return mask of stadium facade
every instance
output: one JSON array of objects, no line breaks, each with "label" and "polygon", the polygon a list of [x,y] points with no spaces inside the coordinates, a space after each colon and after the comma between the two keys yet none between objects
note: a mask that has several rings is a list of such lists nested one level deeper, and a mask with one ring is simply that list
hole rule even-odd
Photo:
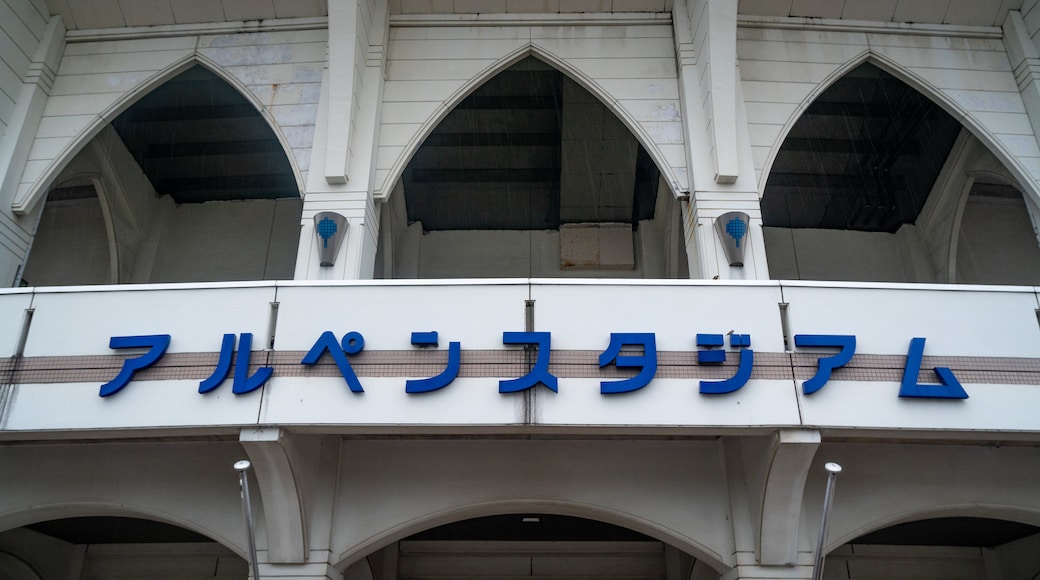
[{"label": "stadium facade", "polygon": [[234,462],[249,458],[260,578],[329,579],[521,578],[809,579],[822,518],[826,461],[842,464],[824,547],[827,578],[1030,579],[1040,576],[1040,120],[1040,7],[1028,0],[0,0],[0,373],[0,579],[247,578],[250,553]]}]

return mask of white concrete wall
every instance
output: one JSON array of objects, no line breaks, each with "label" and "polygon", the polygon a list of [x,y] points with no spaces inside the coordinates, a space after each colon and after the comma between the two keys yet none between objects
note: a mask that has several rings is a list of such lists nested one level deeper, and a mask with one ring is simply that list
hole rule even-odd
[{"label": "white concrete wall", "polygon": [[45,32],[50,13],[44,2],[37,0],[6,0],[0,3],[0,137],[4,134],[13,114],[23,83],[23,78],[27,73],[32,58]]}]

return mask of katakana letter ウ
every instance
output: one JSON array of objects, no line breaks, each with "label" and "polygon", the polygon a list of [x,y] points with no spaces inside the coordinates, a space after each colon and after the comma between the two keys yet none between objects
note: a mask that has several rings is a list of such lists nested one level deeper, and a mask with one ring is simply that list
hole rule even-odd
[{"label": "katakana letter \u30a6", "polygon": [[503,332],[503,344],[514,344],[537,345],[538,354],[535,364],[527,375],[515,379],[503,380],[499,382],[499,393],[517,392],[531,388],[541,383],[554,392],[558,392],[557,378],[549,372],[551,332]]},{"label": "katakana letter \u30a6", "polygon": [[[235,363],[232,392],[237,395],[254,391],[264,384],[272,375],[274,369],[266,366],[258,368],[252,376],[248,376],[248,370],[251,351],[252,333],[242,333]],[[235,348],[235,334],[224,334],[218,364],[212,375],[204,381],[200,382],[199,393],[207,393],[219,387],[225,380],[229,373]]]},{"label": "katakana letter \u30a6", "polygon": [[796,347],[840,347],[839,353],[829,357],[819,357],[818,362],[818,368],[816,374],[811,378],[803,382],[803,393],[811,394],[821,389],[830,378],[833,370],[842,367],[852,359],[856,346],[856,337],[852,335],[799,335],[793,336]]},{"label": "katakana letter \u30a6", "polygon": [[[609,394],[629,392],[642,388],[650,382],[656,373],[657,365],[655,334],[651,333],[611,333],[609,346],[599,357],[599,366],[603,367],[613,361],[618,368],[640,368],[640,372],[636,375],[627,379],[616,381],[601,381],[601,394]],[[626,345],[642,345],[643,353],[639,355],[621,355],[621,348]]]},{"label": "katakana letter \u30a6", "polygon": [[170,343],[171,335],[164,334],[162,335],[147,335],[114,337],[110,338],[109,348],[114,349],[139,348],[148,348],[149,350],[141,356],[124,360],[121,370],[115,378],[100,387],[99,396],[106,397],[116,393],[129,383],[135,373],[156,363],[164,354]]},{"label": "katakana letter \u30a6", "polygon": [[324,331],[302,360],[300,364],[311,365],[316,364],[324,352],[328,352],[333,359],[350,390],[356,393],[364,392],[362,387],[346,356],[348,354],[356,354],[364,348],[364,338],[359,332],[350,332],[344,335],[340,342],[331,331]]},{"label": "katakana letter \u30a6", "polygon": [[[733,392],[744,386],[750,378],[753,367],[753,351],[748,348],[741,348],[750,346],[750,335],[742,334],[730,334],[730,347],[740,347],[740,360],[736,374],[731,378],[720,381],[700,381],[700,394],[723,394]],[[722,350],[698,350],[698,360],[699,364],[712,363],[723,363],[726,358],[726,352]],[[724,339],[723,334],[696,334],[696,342],[698,346],[707,347],[723,347]]]},{"label": "katakana letter \u30a6", "polygon": [[[433,377],[424,379],[406,380],[406,393],[422,393],[437,390],[446,386],[456,378],[460,370],[461,354],[461,347],[460,342],[449,342],[447,367],[441,373]],[[418,346],[438,346],[438,334],[435,330],[431,332],[413,332],[411,336],[411,344]]]},{"label": "katakana letter \u30a6", "polygon": [[906,363],[898,397],[931,398],[966,399],[968,395],[950,369],[946,367],[934,367],[934,371],[941,384],[937,385],[921,384],[917,382],[922,362],[924,348],[926,339],[918,337],[911,340]]}]

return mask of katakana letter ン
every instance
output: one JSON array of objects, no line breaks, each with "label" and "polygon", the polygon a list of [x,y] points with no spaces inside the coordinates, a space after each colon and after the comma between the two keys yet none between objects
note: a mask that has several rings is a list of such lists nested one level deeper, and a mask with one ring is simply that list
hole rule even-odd
[{"label": "katakana letter \u30f3", "polygon": [[924,347],[926,339],[918,337],[911,340],[899,394],[899,397],[930,398],[967,399],[968,395],[950,369],[946,367],[934,367],[934,371],[941,384],[937,385],[921,384],[917,382],[922,362]]},{"label": "katakana letter \u30f3", "polygon": [[[252,376],[248,376],[248,370],[251,353],[252,333],[242,333],[235,363],[232,392],[236,395],[252,392],[264,384],[272,375],[273,371],[272,367],[260,367]],[[199,393],[207,393],[219,387],[226,379],[229,373],[235,348],[235,334],[224,334],[218,364],[212,375],[204,381],[200,382]]]},{"label": "katakana letter \u30f3", "polygon": [[554,392],[558,392],[557,377],[549,373],[551,332],[503,332],[503,344],[514,344],[537,345],[538,354],[535,364],[527,375],[515,379],[503,380],[499,382],[499,393],[517,392],[531,388],[541,383]]},{"label": "katakana letter \u30f3", "polygon": [[116,393],[129,383],[135,373],[149,367],[154,364],[163,356],[169,345],[172,335],[164,334],[162,335],[147,335],[114,337],[110,338],[109,348],[114,349],[139,348],[148,348],[149,350],[141,356],[124,360],[121,370],[115,378],[100,387],[99,396],[106,397]]},{"label": "katakana letter \u30f3", "polygon": [[330,331],[324,331],[302,360],[300,364],[311,365],[316,364],[322,355],[326,352],[330,354],[351,391],[357,393],[364,392],[359,380],[352,368],[346,356],[348,354],[355,354],[364,349],[364,338],[359,332],[350,332],[344,335],[341,341],[337,340],[334,334]]},{"label": "katakana letter \u30f3", "polygon": [[[748,348],[741,348],[750,346],[750,335],[742,334],[730,334],[730,347],[740,347],[740,359],[737,372],[733,377],[720,381],[700,381],[700,394],[724,394],[733,392],[744,386],[750,378],[753,368],[753,351]],[[699,364],[712,363],[721,363],[725,361],[726,352],[722,350],[698,350],[698,360]],[[696,345],[706,347],[721,347],[723,343],[723,334],[696,334]]]},{"label": "katakana letter \u30f3", "polygon": [[852,359],[856,346],[856,337],[852,335],[804,335],[800,334],[793,337],[796,347],[840,347],[839,353],[829,357],[819,357],[818,362],[818,368],[816,374],[811,378],[803,382],[803,393],[811,394],[821,389],[831,377],[832,371],[845,365]]},{"label": "katakana letter \u30f3", "polygon": [[[457,376],[460,370],[461,354],[461,347],[460,342],[449,342],[447,367],[439,375],[424,379],[406,380],[406,393],[419,393],[428,392],[440,389],[451,383]],[[435,330],[431,332],[413,332],[411,336],[411,344],[418,346],[438,346],[438,334]]]},{"label": "katakana letter \u30f3", "polygon": [[[618,368],[640,368],[640,372],[636,375],[627,379],[616,381],[601,381],[601,394],[623,393],[637,390],[647,385],[654,377],[657,367],[656,344],[654,333],[611,333],[609,346],[599,357],[599,367],[605,366],[613,361]],[[621,355],[621,348],[626,345],[642,345],[643,353],[639,355]]]}]

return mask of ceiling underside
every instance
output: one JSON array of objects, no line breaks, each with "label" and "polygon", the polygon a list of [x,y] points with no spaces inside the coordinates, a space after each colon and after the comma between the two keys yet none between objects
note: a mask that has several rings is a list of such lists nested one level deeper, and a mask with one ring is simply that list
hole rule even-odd
[{"label": "ceiling underside", "polygon": [[170,195],[177,204],[248,199],[272,199],[299,196],[298,186],[284,150],[271,128],[255,108],[233,87],[202,66],[196,65],[146,95],[112,121],[112,125],[159,195]]},{"label": "ceiling underside", "polygon": [[555,230],[562,223],[635,223],[653,217],[659,173],[650,157],[620,120],[592,95],[557,70],[533,57],[527,57],[489,80],[456,106],[427,138],[406,167],[402,177],[409,222],[421,222],[424,230]]},{"label": "ceiling underside", "polygon": [[[294,18],[323,17],[327,15],[326,0],[45,0],[50,14],[60,14],[67,29],[78,30]],[[740,0],[737,13],[750,16],[793,17],[983,26],[1000,26],[1009,10],[1019,10],[1024,0]],[[390,15],[425,14],[635,12],[671,12],[673,0],[387,0]]]},{"label": "ceiling underside", "polygon": [[836,82],[814,101],[791,129],[773,163],[762,199],[763,223],[767,226],[798,228],[843,229],[877,232],[895,232],[901,225],[915,222],[947,158],[961,127],[960,123],[923,95],[895,77],[868,63],[858,67]]}]

